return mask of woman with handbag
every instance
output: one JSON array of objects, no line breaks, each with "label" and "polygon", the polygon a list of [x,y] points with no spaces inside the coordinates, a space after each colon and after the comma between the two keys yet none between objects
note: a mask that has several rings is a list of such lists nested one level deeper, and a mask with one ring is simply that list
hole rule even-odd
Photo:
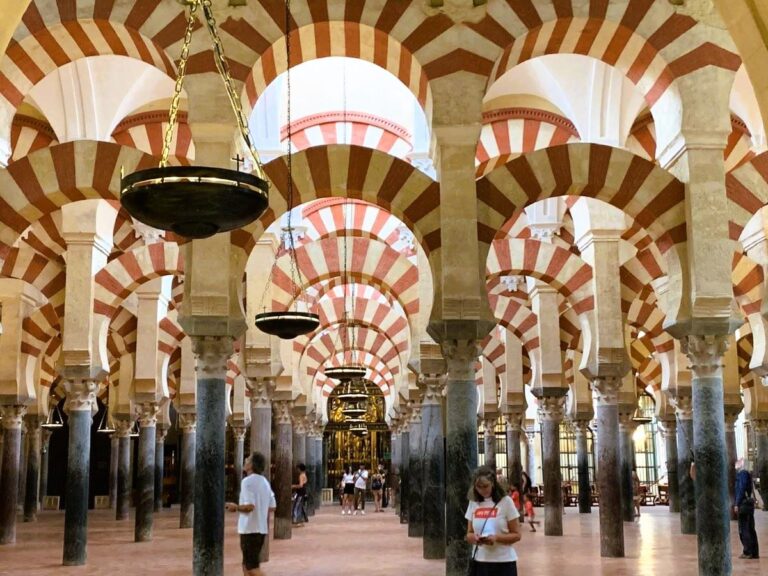
[{"label": "woman with handbag", "polygon": [[519,527],[519,513],[512,500],[497,480],[494,470],[486,466],[480,466],[473,475],[471,487],[468,494],[469,504],[465,516],[468,521],[466,539],[472,545],[472,554],[468,569],[468,576],[517,576],[516,555],[513,545],[521,539]]}]

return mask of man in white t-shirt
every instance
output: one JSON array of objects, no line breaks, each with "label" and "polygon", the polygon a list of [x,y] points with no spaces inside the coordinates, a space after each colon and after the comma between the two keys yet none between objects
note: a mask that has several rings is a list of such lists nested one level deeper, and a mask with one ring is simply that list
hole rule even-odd
[{"label": "man in white t-shirt", "polygon": [[368,474],[365,464],[360,464],[359,469],[354,475],[355,487],[354,493],[355,505],[355,511],[354,513],[356,516],[359,509],[361,514],[365,516],[365,502]]},{"label": "man in white t-shirt", "polygon": [[239,504],[231,503],[226,503],[226,509],[231,512],[239,512],[238,529],[243,560],[243,570],[244,576],[263,576],[259,563],[260,553],[268,533],[268,522],[269,512],[276,508],[275,497],[268,480],[262,475],[266,466],[265,456],[255,451],[250,457],[245,460],[244,466],[247,476],[241,481],[240,497]]}]

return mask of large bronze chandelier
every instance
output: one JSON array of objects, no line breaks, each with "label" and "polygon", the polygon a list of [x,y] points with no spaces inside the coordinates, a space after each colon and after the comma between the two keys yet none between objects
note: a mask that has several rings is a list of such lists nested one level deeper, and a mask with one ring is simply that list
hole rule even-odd
[{"label": "large bronze chandelier", "polygon": [[[204,238],[244,226],[261,216],[268,206],[268,182],[251,138],[247,122],[242,110],[239,97],[234,89],[229,66],[218,34],[210,0],[185,0],[181,3],[189,5],[189,12],[170,110],[159,167],[137,171],[121,178],[121,204],[136,220],[158,229],[167,230],[188,238]],[[212,40],[215,65],[222,80],[242,138],[254,162],[254,174],[227,169],[201,166],[169,166],[168,161],[173,133],[176,124],[191,40],[199,9],[202,13],[204,23]]]}]

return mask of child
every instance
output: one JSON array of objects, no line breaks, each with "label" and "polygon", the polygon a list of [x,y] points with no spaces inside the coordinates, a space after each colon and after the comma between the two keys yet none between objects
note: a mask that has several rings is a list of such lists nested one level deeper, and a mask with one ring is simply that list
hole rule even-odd
[{"label": "child", "polygon": [[526,494],[525,497],[525,514],[528,519],[531,528],[530,532],[536,532],[535,525],[540,523],[535,520],[535,513],[533,504],[532,499],[530,495]]},{"label": "child", "polygon": [[515,507],[522,516],[523,509],[521,508],[520,495],[517,485],[512,485],[510,489],[510,496],[512,499]]}]

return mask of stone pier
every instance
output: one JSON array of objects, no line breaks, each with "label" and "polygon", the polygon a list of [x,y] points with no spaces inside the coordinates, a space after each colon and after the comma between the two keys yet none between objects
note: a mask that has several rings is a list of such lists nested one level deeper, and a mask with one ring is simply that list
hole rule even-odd
[{"label": "stone pier", "polygon": [[180,413],[179,418],[179,427],[181,431],[180,466],[181,471],[180,478],[180,517],[179,528],[193,528],[194,507],[196,440],[196,413]]}]

